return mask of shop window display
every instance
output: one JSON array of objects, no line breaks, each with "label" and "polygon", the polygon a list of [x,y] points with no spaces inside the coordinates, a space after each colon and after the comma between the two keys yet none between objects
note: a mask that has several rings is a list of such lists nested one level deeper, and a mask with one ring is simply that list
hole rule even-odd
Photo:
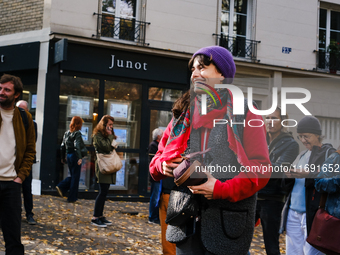
[{"label": "shop window display", "polygon": [[[59,116],[58,139],[58,144],[60,144],[62,140],[64,132],[69,129],[70,122],[73,116],[80,116],[84,121],[83,126],[81,130],[84,142],[87,147],[92,147],[92,139],[91,137],[93,128],[95,127],[98,121],[99,82],[97,79],[91,79],[73,76],[61,76],[59,102]],[[95,167],[94,163],[95,159],[95,154],[93,150],[88,150],[88,156],[83,161],[81,169],[81,174],[79,186],[79,189],[95,189]],[[66,164],[61,166],[61,179],[65,178],[68,174],[68,168]],[[61,159],[59,155],[58,160]]]}]

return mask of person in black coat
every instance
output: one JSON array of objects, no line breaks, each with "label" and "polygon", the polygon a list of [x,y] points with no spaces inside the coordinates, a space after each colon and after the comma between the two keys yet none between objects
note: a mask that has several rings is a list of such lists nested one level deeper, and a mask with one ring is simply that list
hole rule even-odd
[{"label": "person in black coat", "polygon": [[286,254],[303,254],[310,255],[323,254],[310,245],[306,240],[309,234],[314,217],[319,205],[321,195],[316,190],[314,186],[316,178],[323,163],[335,150],[331,144],[322,144],[321,129],[321,125],[318,119],[312,116],[306,116],[300,120],[297,126],[298,137],[307,150],[301,152],[293,163],[293,168],[285,174],[290,178],[295,178],[293,188],[288,197],[282,212],[282,219],[280,229],[280,234],[286,229]]},{"label": "person in black coat", "polygon": [[[151,183],[150,206],[149,204],[149,216],[148,221],[150,223],[154,223],[158,224],[160,223],[159,216],[159,209],[158,204],[160,192],[160,183],[158,180],[157,182],[153,180],[149,174],[149,178]],[[150,144],[148,149],[149,155],[149,164],[154,156],[158,150],[158,146],[159,142],[161,139],[163,134],[163,130],[158,128],[156,128],[152,133],[152,137],[153,141]]]},{"label": "person in black coat", "polygon": [[271,178],[265,187],[258,192],[258,196],[256,212],[257,216],[261,219],[261,223],[263,230],[263,234],[266,252],[269,255],[280,255],[279,242],[279,232],[281,217],[281,212],[283,208],[285,200],[290,188],[292,188],[293,180],[291,179],[284,179],[284,174],[281,170],[281,163],[286,162],[293,163],[299,152],[299,146],[290,133],[286,132],[284,128],[281,124],[282,120],[287,119],[287,115],[281,116],[281,109],[278,107],[272,114],[266,116],[267,138],[267,143],[269,148],[270,160],[274,169],[278,170],[277,172],[273,171]]},{"label": "person in black coat", "polygon": [[[31,169],[29,176],[23,181],[22,186],[22,190],[24,202],[24,206],[26,214],[26,220],[29,225],[34,225],[38,223],[33,219],[34,213],[32,212],[33,208],[33,204],[32,185],[32,179],[33,179],[32,175],[32,171]],[[19,100],[16,105],[21,108],[27,111],[28,111],[28,103],[23,100]],[[33,121],[34,126],[35,130],[35,141],[37,141],[37,125],[35,121]],[[36,163],[36,157],[35,155],[33,163]]]}]

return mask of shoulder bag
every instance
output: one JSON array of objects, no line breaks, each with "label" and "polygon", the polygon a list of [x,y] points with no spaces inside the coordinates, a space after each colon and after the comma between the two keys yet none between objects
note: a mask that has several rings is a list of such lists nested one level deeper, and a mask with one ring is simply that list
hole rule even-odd
[{"label": "shoulder bag", "polygon": [[324,208],[327,197],[327,193],[323,193],[321,197],[319,209],[317,211],[314,218],[309,235],[307,238],[307,242],[312,246],[322,252],[328,255],[340,255],[340,219],[330,215]]},{"label": "shoulder bag", "polygon": [[[121,160],[115,149],[109,154],[97,153],[97,160],[99,169],[102,174],[111,174],[115,173],[121,169],[123,165]],[[114,139],[111,145],[115,148],[117,147],[117,143]]]}]

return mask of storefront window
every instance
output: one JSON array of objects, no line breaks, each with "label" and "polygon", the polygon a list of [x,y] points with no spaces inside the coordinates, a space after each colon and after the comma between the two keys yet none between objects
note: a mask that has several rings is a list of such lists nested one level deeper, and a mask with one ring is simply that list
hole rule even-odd
[{"label": "storefront window", "polygon": [[142,86],[140,84],[120,82],[110,81],[105,81],[104,111],[104,115],[105,114],[112,116],[115,120],[114,125],[114,131],[118,141],[119,147],[135,149],[139,149],[140,143],[140,131],[141,109],[141,90]]},{"label": "storefront window", "polygon": [[37,86],[36,84],[30,85],[26,85],[25,83],[24,88],[22,95],[22,100],[24,100],[28,102],[28,107],[29,111],[32,115],[32,116],[35,121],[36,104],[37,96]]},{"label": "storefront window", "polygon": [[169,101],[174,102],[179,98],[182,96],[183,91],[181,90],[167,89],[156,87],[152,87],[150,88],[149,89],[149,94],[148,99],[150,100]]},{"label": "storefront window", "polygon": [[110,190],[115,190],[114,194],[138,194],[138,185],[139,181],[138,177],[139,173],[139,154],[137,153],[132,153],[118,152],[118,154],[121,158],[123,163],[123,167],[116,173],[116,182],[115,184],[110,186]]},{"label": "storefront window", "polygon": [[[92,146],[92,139],[91,137],[93,128],[96,126],[98,119],[99,84],[99,80],[84,78],[73,76],[61,76],[59,102],[59,116],[58,139],[58,144],[61,144],[63,136],[66,130],[69,130],[69,125],[73,116],[80,116],[84,121],[81,131],[82,133],[84,142],[86,146]],[[79,189],[87,189],[91,187],[95,181],[95,175],[94,173],[95,169],[94,162],[96,153],[88,151],[88,156],[84,158],[81,169],[81,176],[79,184]],[[68,168],[66,164],[62,166],[63,179],[68,175]]]}]

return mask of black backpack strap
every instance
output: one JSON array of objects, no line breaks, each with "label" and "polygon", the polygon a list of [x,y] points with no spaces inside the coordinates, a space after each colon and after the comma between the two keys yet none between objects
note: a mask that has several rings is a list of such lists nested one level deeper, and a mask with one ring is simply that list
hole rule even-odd
[{"label": "black backpack strap", "polygon": [[18,107],[18,108],[20,111],[21,117],[26,131],[27,133],[28,127],[28,119],[26,111],[22,108]]}]

